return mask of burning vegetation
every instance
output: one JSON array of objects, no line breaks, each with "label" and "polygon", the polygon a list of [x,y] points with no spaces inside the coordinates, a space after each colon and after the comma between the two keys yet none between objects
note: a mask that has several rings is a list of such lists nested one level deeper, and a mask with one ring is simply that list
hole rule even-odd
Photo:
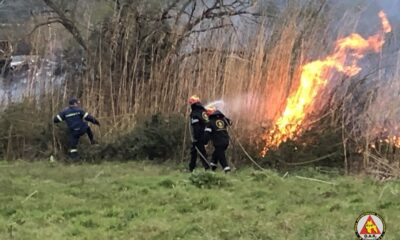
[{"label": "burning vegetation", "polygon": [[265,156],[269,149],[278,147],[281,143],[294,138],[303,132],[303,123],[307,121],[307,115],[313,111],[313,105],[317,95],[327,84],[333,71],[338,74],[344,74],[351,77],[359,73],[362,69],[358,65],[358,61],[368,52],[372,51],[376,53],[380,51],[385,41],[384,39],[385,33],[391,32],[391,26],[384,12],[382,11],[378,13],[382,23],[382,30],[375,34],[367,38],[363,38],[360,34],[354,33],[347,37],[337,40],[335,48],[332,54],[320,60],[313,61],[302,66],[299,87],[288,97],[285,109],[280,117],[276,120],[273,128],[264,134],[263,138],[265,142],[265,146],[260,155]]}]

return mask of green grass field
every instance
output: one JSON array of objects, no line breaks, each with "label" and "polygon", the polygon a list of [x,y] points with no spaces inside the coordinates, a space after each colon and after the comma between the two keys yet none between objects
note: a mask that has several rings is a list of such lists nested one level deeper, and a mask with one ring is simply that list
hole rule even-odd
[{"label": "green grass field", "polygon": [[[220,173],[214,174],[205,174],[200,171],[193,175],[175,170],[173,166],[169,167],[152,165],[148,163],[109,163],[98,165],[71,165],[19,162],[11,164],[0,161],[0,239],[158,239],[162,240],[175,239],[315,239],[356,239],[354,232],[354,223],[359,214],[365,211],[376,211],[385,218],[387,226],[385,239],[400,240],[400,182],[377,183],[365,178],[361,178],[326,175],[311,170],[288,174],[284,179],[280,174],[271,171],[259,172],[249,169],[241,170],[228,175]],[[318,182],[297,178],[296,175],[323,180],[334,184]]]}]

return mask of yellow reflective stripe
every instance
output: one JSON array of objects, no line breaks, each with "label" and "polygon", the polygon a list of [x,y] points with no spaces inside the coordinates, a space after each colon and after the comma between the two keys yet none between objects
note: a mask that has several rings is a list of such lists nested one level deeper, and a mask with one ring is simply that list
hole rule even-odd
[{"label": "yellow reflective stripe", "polygon": [[83,117],[84,120],[89,114],[90,113],[86,112]]},{"label": "yellow reflective stripe", "polygon": [[56,116],[59,121],[63,121],[63,120],[60,115],[58,115]]}]

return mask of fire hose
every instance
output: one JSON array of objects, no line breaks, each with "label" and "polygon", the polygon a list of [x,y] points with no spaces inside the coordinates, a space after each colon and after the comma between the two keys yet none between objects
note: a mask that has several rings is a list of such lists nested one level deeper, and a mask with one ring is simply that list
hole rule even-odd
[{"label": "fire hose", "polygon": [[[207,159],[201,152],[198,148],[199,147],[195,146],[196,151],[198,152],[201,157],[208,165],[209,166],[211,166],[209,161]],[[192,131],[191,130],[189,131],[190,133],[190,135],[192,143],[194,143],[195,139],[194,139]],[[188,124],[189,122],[189,129],[192,129],[191,128],[191,124],[189,120]]]},{"label": "fire hose", "polygon": [[[227,127],[228,132],[231,132],[234,139],[236,141],[243,152],[250,161],[261,170],[264,171],[265,169],[260,166],[250,155],[246,150],[241,143],[239,139],[236,135],[233,129],[230,124],[226,121],[224,121]],[[206,105],[206,109],[208,107],[214,106],[216,103],[220,102],[224,103],[223,102],[222,100],[218,100],[213,102],[212,102]]]},{"label": "fire hose", "polygon": [[241,148],[243,152],[252,163],[256,166],[262,171],[265,171],[265,169],[260,166],[250,155],[245,149],[239,140],[239,139],[236,135],[232,127],[231,128],[229,124],[227,124],[229,132],[233,134],[230,135],[232,135],[234,139],[238,144],[240,148]]},{"label": "fire hose", "polygon": [[[231,132],[234,139],[238,144],[241,149],[248,159],[256,166],[261,170],[264,171],[265,169],[258,164],[250,155],[246,150],[241,143],[239,139],[236,135],[232,127],[231,128],[229,124],[226,124],[228,127],[229,132]],[[203,160],[210,166],[210,162],[207,159],[195,145],[196,152],[197,151]],[[193,137],[192,131],[189,131],[190,133],[192,144],[195,140]],[[191,128],[190,121],[189,122],[189,129]]]}]

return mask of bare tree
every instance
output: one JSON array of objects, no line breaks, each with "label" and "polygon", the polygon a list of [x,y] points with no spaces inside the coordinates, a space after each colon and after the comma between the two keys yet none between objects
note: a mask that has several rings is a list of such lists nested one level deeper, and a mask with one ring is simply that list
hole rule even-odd
[{"label": "bare tree", "polygon": [[46,5],[56,14],[56,17],[49,17],[47,21],[43,23],[37,24],[31,32],[31,34],[39,27],[51,24],[58,23],[62,24],[68,32],[72,33],[71,34],[81,47],[87,52],[89,52],[89,49],[74,21],[65,14],[65,10],[58,6],[54,1],[50,0],[43,0]]}]

